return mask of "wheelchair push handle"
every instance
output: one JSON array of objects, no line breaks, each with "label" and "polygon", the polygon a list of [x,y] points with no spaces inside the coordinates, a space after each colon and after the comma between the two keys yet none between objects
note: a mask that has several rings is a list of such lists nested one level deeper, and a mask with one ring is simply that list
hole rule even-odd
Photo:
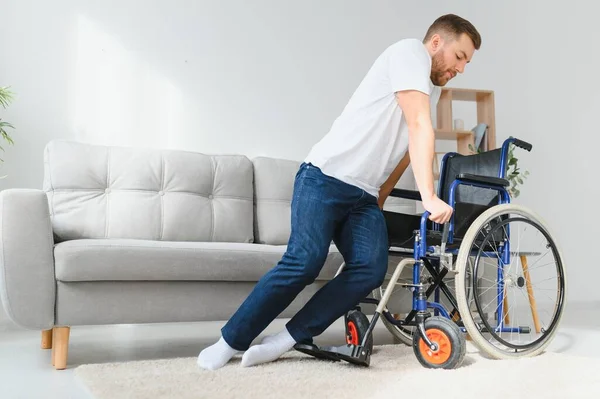
[{"label": "wheelchair push handle", "polygon": [[530,152],[532,148],[532,144],[516,138],[511,138],[510,141],[516,146]]}]

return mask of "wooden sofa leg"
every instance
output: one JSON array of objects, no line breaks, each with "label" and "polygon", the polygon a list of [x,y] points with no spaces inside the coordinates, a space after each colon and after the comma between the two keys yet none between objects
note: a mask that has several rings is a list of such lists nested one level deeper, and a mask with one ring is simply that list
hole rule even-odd
[{"label": "wooden sofa leg", "polygon": [[[55,365],[55,361],[56,347],[55,345],[52,346],[51,355],[51,363],[53,367]],[[54,344],[55,342],[55,328],[53,328],[52,331],[52,338]]]},{"label": "wooden sofa leg", "polygon": [[51,349],[52,347],[52,339],[53,329],[49,329],[49,330],[42,330],[41,347],[43,349]]},{"label": "wooden sofa leg", "polygon": [[53,336],[52,359],[52,363],[55,367],[56,370],[62,370],[66,368],[68,355],[68,348],[70,331],[70,327],[56,327],[52,330],[54,331]]}]

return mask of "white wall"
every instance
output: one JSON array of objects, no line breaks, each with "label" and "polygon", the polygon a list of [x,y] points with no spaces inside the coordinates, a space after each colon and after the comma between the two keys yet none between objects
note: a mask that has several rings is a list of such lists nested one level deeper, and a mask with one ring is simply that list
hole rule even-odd
[{"label": "white wall", "polygon": [[251,156],[263,155],[300,160],[327,130],[376,57],[388,44],[405,37],[422,37],[430,23],[442,13],[453,12],[472,20],[483,36],[483,45],[464,75],[455,79],[452,86],[495,90],[498,144],[511,134],[534,143],[534,151],[521,157],[531,176],[517,201],[533,208],[548,220],[567,260],[572,298],[600,300],[594,281],[600,280],[600,270],[591,250],[596,246],[595,221],[598,191],[591,173],[596,151],[598,57],[594,41],[595,13],[587,1],[564,2],[552,8],[540,0],[523,2],[441,1],[416,2],[343,0],[288,2],[274,1],[174,1],[108,0],[101,2],[0,0],[0,85],[11,85],[17,94],[16,101],[2,116],[16,126],[14,147],[7,148],[0,187],[42,187],[42,148],[52,138],[65,138],[105,144],[179,148],[208,153],[242,153]]}]

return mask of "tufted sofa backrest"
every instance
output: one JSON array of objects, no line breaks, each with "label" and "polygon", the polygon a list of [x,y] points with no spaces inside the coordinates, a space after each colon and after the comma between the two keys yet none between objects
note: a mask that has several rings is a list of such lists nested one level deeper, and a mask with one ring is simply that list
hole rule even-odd
[{"label": "tufted sofa backrest", "polygon": [[295,177],[301,162],[260,156],[253,159],[254,173],[255,241],[260,244],[281,245],[287,244],[291,231],[291,206]]},{"label": "tufted sofa backrest", "polygon": [[[279,245],[287,244],[291,229],[291,206],[294,182],[299,166],[301,162],[269,157],[257,157],[252,160],[254,167],[255,242],[262,244]],[[392,197],[388,197],[384,205],[384,209],[393,212],[416,214],[417,206],[414,200]],[[410,165],[395,187],[412,190],[416,190],[416,185]]]},{"label": "tufted sofa backrest", "polygon": [[46,146],[44,154],[44,188],[48,198],[56,241],[90,238],[126,238],[171,241],[253,242],[253,164],[247,157],[240,155],[209,155],[183,151],[102,146],[55,139]]}]

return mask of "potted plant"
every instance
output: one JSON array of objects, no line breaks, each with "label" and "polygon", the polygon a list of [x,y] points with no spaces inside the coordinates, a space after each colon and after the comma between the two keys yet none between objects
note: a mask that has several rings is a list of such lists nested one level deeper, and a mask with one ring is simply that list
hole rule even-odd
[{"label": "potted plant", "polygon": [[[13,94],[8,87],[0,87],[0,104],[5,110],[11,102],[13,98]],[[5,141],[9,144],[14,144],[12,138],[6,129],[9,128],[15,129],[13,125],[7,122],[2,120],[1,115],[0,116],[0,134]],[[4,149],[0,144],[0,150],[4,151]],[[0,162],[4,162],[3,159],[0,158]]]},{"label": "potted plant", "polygon": [[517,198],[520,194],[519,185],[524,184],[524,179],[526,179],[529,174],[529,171],[520,172],[521,171],[518,165],[518,159],[514,155],[514,144],[510,144],[508,154],[508,160],[506,168],[506,178],[509,180],[510,184],[508,191],[511,197]]}]

